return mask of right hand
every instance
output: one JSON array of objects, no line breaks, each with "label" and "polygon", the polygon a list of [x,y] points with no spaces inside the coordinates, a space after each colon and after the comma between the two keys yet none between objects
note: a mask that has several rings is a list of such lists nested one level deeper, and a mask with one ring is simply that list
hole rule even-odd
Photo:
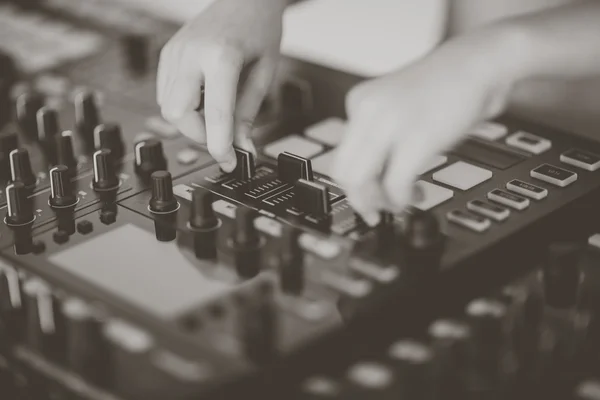
[{"label": "right hand", "polygon": [[[157,84],[157,100],[164,118],[173,124],[185,135],[198,142],[206,144],[209,152],[226,172],[231,172],[236,167],[236,158],[233,145],[257,153],[250,137],[254,120],[275,76],[282,32],[282,16],[288,0],[216,0],[213,4],[182,28],[162,49],[159,62]],[[205,87],[204,113],[198,112],[202,85]],[[247,75],[244,82],[242,71]]]}]

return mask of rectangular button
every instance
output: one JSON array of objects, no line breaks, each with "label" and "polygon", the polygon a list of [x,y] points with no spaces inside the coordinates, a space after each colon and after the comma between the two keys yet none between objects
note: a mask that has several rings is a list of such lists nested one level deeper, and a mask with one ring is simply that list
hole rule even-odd
[{"label": "rectangular button", "polygon": [[506,184],[507,189],[512,192],[517,193],[536,200],[540,200],[544,198],[548,195],[547,189],[539,187],[523,181],[515,179]]},{"label": "rectangular button", "polygon": [[332,117],[308,127],[305,131],[305,136],[314,140],[328,145],[335,148],[341,141],[345,133],[346,123],[341,118]]},{"label": "rectangular button", "polygon": [[417,203],[413,203],[412,206],[423,211],[427,211],[434,207],[452,198],[454,194],[452,190],[421,180],[422,181],[417,181],[415,185],[419,187],[422,191],[423,197],[422,201]]},{"label": "rectangular button", "polygon": [[462,142],[450,152],[461,158],[494,168],[505,170],[517,164],[526,159],[523,155],[517,153],[507,149],[508,148],[497,148],[492,144],[488,144],[471,139]]},{"label": "rectangular button", "polygon": [[432,170],[437,168],[443,165],[447,162],[448,158],[442,155],[438,155],[418,174],[422,175],[427,173]]},{"label": "rectangular button", "polygon": [[533,134],[526,132],[522,131],[518,131],[506,139],[506,143],[510,146],[538,155],[548,150],[552,147],[552,142],[549,140]]},{"label": "rectangular button", "polygon": [[477,137],[483,139],[491,141],[495,141],[502,138],[508,134],[508,128],[504,125],[499,123],[493,122],[485,122],[476,126],[469,131],[469,135]]},{"label": "rectangular button", "polygon": [[459,161],[433,174],[433,179],[438,182],[463,190],[467,190],[492,178],[492,171],[487,170],[462,161]]},{"label": "rectangular button", "polygon": [[465,212],[461,210],[454,210],[447,213],[447,217],[449,221],[470,229],[477,232],[482,232],[488,229],[492,225],[489,219],[476,215]]},{"label": "rectangular button", "polygon": [[576,181],[578,177],[576,173],[571,171],[566,170],[549,164],[542,164],[530,172],[531,177],[535,178],[548,183],[561,187],[565,187]]},{"label": "rectangular button", "polygon": [[473,200],[467,203],[467,209],[471,211],[499,222],[506,220],[510,215],[510,210],[505,208],[482,201],[478,200]]},{"label": "rectangular button", "polygon": [[323,151],[323,145],[311,141],[297,135],[291,135],[282,138],[267,145],[264,149],[265,154],[275,159],[276,160],[280,153],[287,152],[308,159],[313,157]]},{"label": "rectangular button", "polygon": [[568,164],[584,169],[588,171],[595,171],[600,168],[600,156],[592,153],[577,149],[572,149],[560,155],[560,161],[564,163]]},{"label": "rectangular button", "polygon": [[513,208],[517,210],[523,210],[530,205],[530,200],[526,198],[512,194],[499,189],[495,189],[487,194],[488,199],[497,203]]}]

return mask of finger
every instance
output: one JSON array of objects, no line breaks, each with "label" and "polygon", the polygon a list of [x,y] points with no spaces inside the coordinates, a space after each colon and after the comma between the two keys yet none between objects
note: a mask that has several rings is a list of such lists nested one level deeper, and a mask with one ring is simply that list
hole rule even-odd
[{"label": "finger", "polygon": [[253,152],[256,156],[256,150],[251,139],[251,134],[254,122],[271,85],[277,68],[277,61],[275,57],[264,57],[252,69],[238,98],[237,107],[235,114],[235,141],[236,145],[248,151]]},{"label": "finger", "polygon": [[236,156],[233,148],[234,130],[234,116],[237,94],[237,89],[244,60],[242,54],[235,49],[227,48],[221,48],[216,55],[210,59],[214,60],[206,72],[205,95],[205,116],[207,136],[207,146],[210,153],[226,172],[230,172],[236,167]]},{"label": "finger", "polygon": [[206,144],[206,133],[204,117],[199,112],[195,111],[188,111],[183,117],[179,119],[177,127],[184,135],[198,143],[202,144]]},{"label": "finger", "polygon": [[170,68],[172,59],[171,55],[171,51],[172,47],[169,42],[161,49],[157,71],[156,92],[156,98],[158,106],[162,106],[163,100],[163,96],[165,91],[165,87],[167,78]]}]

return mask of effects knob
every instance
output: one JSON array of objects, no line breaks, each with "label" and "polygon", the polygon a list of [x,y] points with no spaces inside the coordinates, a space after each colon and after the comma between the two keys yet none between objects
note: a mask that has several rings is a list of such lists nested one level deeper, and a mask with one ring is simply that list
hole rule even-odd
[{"label": "effects knob", "polygon": [[60,209],[61,208],[67,208],[75,206],[79,200],[74,191],[68,167],[62,165],[58,165],[50,170],[49,175],[50,175],[51,193],[49,199],[49,205],[54,208]]},{"label": "effects knob", "polygon": [[145,35],[141,33],[131,32],[132,33],[127,33],[121,37],[122,54],[127,71],[129,71],[132,76],[141,77],[147,74],[149,70],[150,60],[149,62],[150,53],[149,55],[150,49],[149,38]]},{"label": "effects knob", "polygon": [[116,190],[119,186],[120,182],[116,172],[115,165],[111,150],[105,149],[96,151],[93,155],[93,178],[92,185],[95,191],[109,191]]},{"label": "effects knob", "polygon": [[233,235],[229,243],[234,253],[235,265],[238,275],[244,279],[248,279],[257,275],[260,271],[260,262],[261,250],[263,243],[260,235],[254,224],[257,214],[255,210],[245,207],[237,207],[235,217],[235,225]]},{"label": "effects knob", "polygon": [[284,224],[282,228],[282,233],[279,242],[279,251],[278,264],[280,284],[283,291],[290,294],[297,295],[302,293],[305,284],[304,255],[299,242],[301,231],[297,228],[288,224]]},{"label": "effects knob", "polygon": [[28,150],[23,148],[14,150],[10,153],[10,160],[11,182],[20,182],[31,192],[35,187],[37,183],[37,178],[33,171]]},{"label": "effects knob", "polygon": [[149,139],[135,144],[135,165],[134,165],[136,173],[145,179],[151,176],[154,172],[168,169],[167,168],[167,162],[164,153],[162,144],[159,140]]},{"label": "effects knob", "polygon": [[112,156],[117,163],[125,154],[125,146],[120,125],[113,123],[107,123],[105,124],[101,124],[96,127],[94,131],[94,141],[96,150],[104,149],[108,149],[112,152]]},{"label": "effects knob", "polygon": [[7,181],[11,179],[10,172],[10,153],[19,147],[19,143],[18,136],[16,132],[9,132],[11,133],[0,134],[0,181]]},{"label": "effects knob", "polygon": [[445,244],[445,237],[442,233],[438,219],[431,213],[418,210],[413,210],[413,212],[407,216],[406,226],[400,260],[408,270],[415,272],[421,276],[437,271],[444,248]]},{"label": "effects knob", "polygon": [[37,140],[38,134],[37,113],[45,104],[45,99],[42,94],[35,92],[24,92],[16,99],[16,109],[17,119],[22,130],[26,137],[30,140]]},{"label": "effects knob", "polygon": [[57,110],[44,106],[37,112],[38,139],[43,150],[47,160],[50,165],[56,164],[56,155],[55,140],[56,136],[60,134],[59,118]]},{"label": "effects knob", "polygon": [[75,102],[75,120],[77,131],[83,141],[85,150],[88,154],[94,152],[94,131],[101,121],[100,112],[96,96],[94,92],[89,90],[83,90],[76,95]]},{"label": "effects knob", "polygon": [[581,255],[581,247],[575,243],[556,243],[549,246],[543,269],[543,285],[546,304],[551,307],[558,308],[567,308],[575,306],[577,302],[581,278],[581,273],[579,264]]},{"label": "effects knob", "polygon": [[152,181],[152,196],[149,203],[149,210],[154,213],[171,213],[175,211],[179,208],[179,204],[173,193],[173,187],[171,174],[166,171],[158,171],[153,173],[151,177]]},{"label": "effects knob", "polygon": [[192,194],[191,209],[189,221],[189,228],[194,234],[194,242],[195,254],[198,259],[213,259],[217,256],[216,243],[217,231],[221,224],[213,208],[213,195],[210,191],[200,188],[196,188]]},{"label": "effects knob", "polygon": [[72,176],[75,176],[77,172],[78,162],[75,154],[73,140],[73,133],[70,131],[64,131],[55,138],[56,157],[56,161],[57,165],[63,165],[67,166]]},{"label": "effects knob", "polygon": [[8,185],[6,189],[7,208],[5,220],[6,224],[10,226],[23,226],[32,223],[34,219],[33,206],[28,194],[30,193],[22,182],[15,182]]}]

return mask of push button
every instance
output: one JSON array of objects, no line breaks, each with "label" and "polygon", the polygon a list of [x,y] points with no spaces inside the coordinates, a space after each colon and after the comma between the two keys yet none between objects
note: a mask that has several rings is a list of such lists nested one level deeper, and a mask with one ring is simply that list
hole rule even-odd
[{"label": "push button", "polygon": [[527,132],[522,131],[518,131],[506,139],[506,143],[510,146],[538,155],[548,150],[552,147],[552,142],[549,140]]},{"label": "push button", "polygon": [[600,167],[600,155],[598,155],[581,150],[577,149],[572,149],[560,155],[560,161],[564,163],[578,167],[584,169],[588,171],[597,171]]},{"label": "push button", "polygon": [[547,189],[542,188],[520,180],[514,179],[506,184],[506,188],[510,191],[536,200],[540,200],[545,198],[548,194]]},{"label": "push button", "polygon": [[467,203],[467,209],[483,216],[488,217],[496,221],[500,222],[506,220],[510,215],[510,210],[499,206],[495,205],[479,200],[473,200]]},{"label": "push button", "polygon": [[329,118],[308,127],[305,131],[305,136],[314,140],[328,145],[332,147],[336,147],[341,142],[345,132],[346,124],[342,119],[333,117],[335,118]]},{"label": "push button", "polygon": [[434,184],[420,180],[422,181],[417,181],[415,185],[419,187],[422,191],[423,197],[421,201],[417,203],[413,203],[412,206],[418,209],[423,211],[427,211],[439,205],[452,198],[454,194],[452,190],[444,188]]},{"label": "push button", "polygon": [[454,210],[447,213],[447,218],[448,220],[461,226],[472,230],[476,232],[482,232],[488,229],[492,225],[489,219],[476,215],[465,212],[461,210]]},{"label": "push button", "polygon": [[512,194],[499,189],[495,189],[487,194],[488,199],[495,202],[512,208],[518,210],[524,210],[530,205],[530,201],[526,198]]},{"label": "push button", "polygon": [[471,164],[461,161],[459,161],[433,174],[433,179],[438,182],[451,186],[461,190],[468,190],[492,178],[492,172],[483,168],[475,166]]},{"label": "push button", "polygon": [[264,150],[265,154],[275,159],[279,156],[280,153],[287,152],[294,154],[303,158],[309,159],[322,152],[323,148],[322,144],[315,143],[297,135],[291,135],[278,140],[266,146]]},{"label": "push button", "polygon": [[490,141],[495,141],[502,138],[508,134],[508,128],[504,125],[499,123],[493,122],[485,122],[476,126],[469,131],[469,135]]},{"label": "push button", "polygon": [[565,187],[576,181],[578,177],[576,173],[567,170],[548,164],[542,164],[530,172],[531,177],[535,178],[548,183],[561,187]]}]

